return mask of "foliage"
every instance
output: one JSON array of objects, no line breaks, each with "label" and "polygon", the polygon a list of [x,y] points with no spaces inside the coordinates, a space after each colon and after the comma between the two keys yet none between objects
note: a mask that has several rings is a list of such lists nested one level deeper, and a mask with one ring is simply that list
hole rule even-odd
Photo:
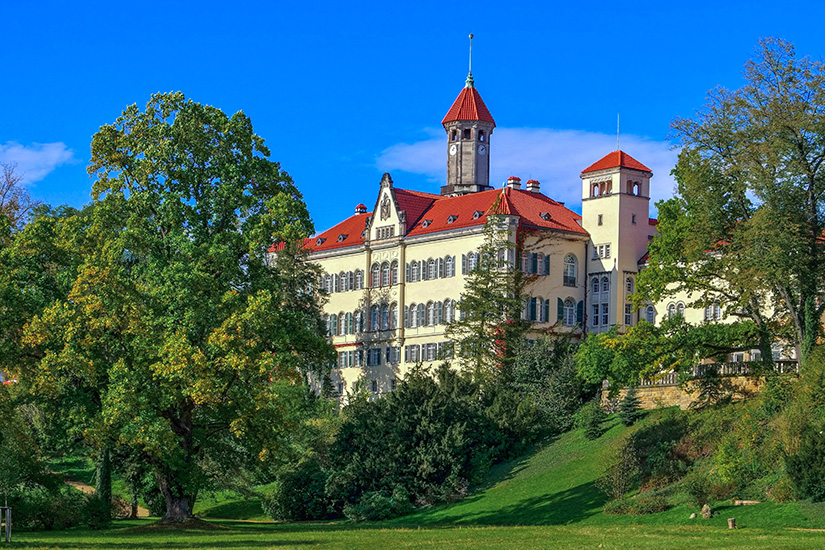
[{"label": "foliage", "polygon": [[[4,226],[13,231],[18,231],[24,226],[30,214],[40,203],[32,199],[22,181],[23,177],[17,170],[17,165],[14,163],[0,162],[0,217],[6,223],[0,223],[0,227]],[[4,233],[0,229],[0,234]]]},{"label": "foliage", "polygon": [[378,521],[400,516],[410,513],[414,508],[409,499],[409,495],[403,487],[397,486],[390,495],[380,492],[368,492],[364,494],[357,504],[345,504],[343,511],[345,516],[352,521]]},{"label": "foliage", "polygon": [[311,456],[307,456],[292,468],[286,468],[277,474],[275,487],[262,497],[262,506],[265,513],[274,520],[285,521],[300,521],[326,518],[329,514],[329,504],[325,497],[325,486],[327,475],[322,469],[318,461]]},{"label": "foliage", "polygon": [[500,196],[490,208],[487,222],[484,227],[484,241],[477,252],[479,256],[477,266],[468,273],[460,300],[459,307],[461,313],[447,325],[446,335],[454,344],[456,356],[464,361],[478,381],[491,382],[500,377],[509,382],[518,347],[529,325],[526,321],[522,320],[524,277],[520,270],[515,268],[512,258],[516,254],[515,246],[511,240],[511,230],[507,217],[497,214],[502,200]]},{"label": "foliage", "polygon": [[[67,300],[57,301],[30,322],[24,342],[45,353],[33,372],[33,385],[37,393],[58,400],[69,382],[98,400],[82,430],[87,441],[112,441],[141,455],[152,468],[167,504],[166,519],[182,519],[191,515],[192,501],[208,479],[203,463],[233,464],[267,457],[279,447],[282,435],[289,427],[275,381],[301,382],[298,372],[327,364],[333,354],[324,337],[319,307],[309,289],[317,274],[302,258],[299,241],[313,231],[304,203],[288,175],[280,170],[242,112],[229,117],[217,109],[192,102],[179,93],[154,95],[142,113],[135,104],[127,108],[114,124],[103,126],[93,139],[90,173],[95,176],[94,199],[87,236],[91,245],[77,271]],[[284,242],[275,259],[268,254],[272,242]]]},{"label": "foliage", "polygon": [[620,421],[626,426],[631,426],[644,415],[640,407],[641,401],[636,392],[635,387],[630,387],[620,402],[618,414]]},{"label": "foliage", "polygon": [[587,403],[583,407],[579,412],[578,424],[583,430],[584,434],[587,439],[592,440],[599,438],[605,431],[604,424],[607,418],[607,416],[597,398]]},{"label": "foliage", "polygon": [[825,209],[821,203],[825,184],[825,65],[820,61],[796,57],[793,46],[779,39],[764,39],[754,57],[745,66],[745,86],[735,91],[720,89],[711,91],[708,102],[692,119],[677,119],[671,124],[682,146],[675,172],[679,196],[659,204],[659,237],[651,243],[649,267],[638,276],[637,301],[658,301],[662,297],[685,291],[696,297],[692,305],[705,306],[717,300],[723,304],[727,314],[751,320],[757,328],[763,357],[769,360],[770,343],[774,336],[792,341],[803,363],[821,332],[821,319],[825,306],[825,272],[821,268],[824,250],[821,236],[825,227]]},{"label": "foliage", "polygon": [[459,374],[442,364],[433,375],[422,369],[412,370],[394,392],[376,401],[357,401],[343,409],[344,421],[329,452],[329,460],[332,467],[326,490],[338,512],[347,504],[356,504],[368,493],[377,492],[387,496],[400,487],[408,492],[410,501],[421,505],[453,499],[466,494],[470,484],[481,480],[493,463],[506,455],[513,438],[486,414],[485,407],[491,405],[480,398],[479,386],[467,373]]},{"label": "foliage", "polygon": [[528,400],[535,405],[537,416],[533,425],[543,433],[560,433],[568,430],[573,426],[575,415],[583,403],[585,398],[593,395],[592,387],[586,384],[577,376],[574,355],[575,348],[569,339],[560,336],[552,338],[543,337],[530,344],[523,344],[516,356],[511,387],[522,400]]},{"label": "foliage", "polygon": [[601,478],[597,479],[597,486],[613,499],[617,501],[622,499],[630,490],[634,484],[638,480],[640,461],[633,437],[631,435],[616,441],[611,449],[605,457],[604,472]]},{"label": "foliage", "polygon": [[803,498],[809,498],[815,502],[825,501],[825,435],[823,435],[823,425],[811,426],[803,433],[798,452],[786,457],[785,461],[787,473],[797,494]]},{"label": "foliage", "polygon": [[693,506],[699,508],[709,503],[710,493],[710,482],[707,476],[700,472],[694,471],[688,475],[683,479],[682,484],[687,494],[689,503]]}]

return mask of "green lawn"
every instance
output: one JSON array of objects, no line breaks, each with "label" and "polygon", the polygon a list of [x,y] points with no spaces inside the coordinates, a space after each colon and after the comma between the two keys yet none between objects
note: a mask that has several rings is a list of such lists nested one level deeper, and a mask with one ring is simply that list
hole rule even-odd
[{"label": "green lawn", "polygon": [[825,548],[825,533],[784,529],[768,530],[753,527],[730,531],[717,525],[705,524],[688,526],[596,525],[424,528],[420,529],[361,527],[344,524],[321,524],[283,525],[222,522],[226,529],[215,531],[175,531],[135,528],[135,521],[115,523],[129,528],[118,528],[102,531],[73,530],[61,532],[18,533],[13,548],[121,550],[128,549],[156,550],[169,549],[270,549],[310,548],[355,550],[362,549],[477,548],[494,549],[551,548],[555,550],[579,548],[628,549],[660,549],[689,548],[693,550],[722,548],[751,549],[802,549]]}]

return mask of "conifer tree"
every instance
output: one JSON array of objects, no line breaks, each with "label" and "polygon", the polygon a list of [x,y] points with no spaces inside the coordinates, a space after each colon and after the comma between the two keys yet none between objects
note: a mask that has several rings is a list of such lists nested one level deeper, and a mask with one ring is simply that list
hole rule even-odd
[{"label": "conifer tree", "polygon": [[640,408],[641,401],[636,392],[635,388],[631,386],[627,391],[625,395],[620,402],[618,415],[622,423],[626,426],[630,426],[640,419],[642,412]]}]

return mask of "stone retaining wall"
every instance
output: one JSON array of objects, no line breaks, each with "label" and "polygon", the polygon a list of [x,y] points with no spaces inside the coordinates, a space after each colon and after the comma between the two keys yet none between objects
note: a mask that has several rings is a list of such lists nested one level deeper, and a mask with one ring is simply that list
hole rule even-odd
[{"label": "stone retaining wall", "polygon": [[[640,387],[636,389],[636,394],[639,398],[641,408],[647,410],[666,407],[678,406],[682,409],[688,409],[699,397],[696,389],[697,381],[688,381],[684,388],[673,385]],[[764,377],[733,376],[724,378],[730,382],[734,391],[734,399],[737,400],[759,391],[764,382]],[[603,407],[609,410],[617,406],[619,402],[627,393],[627,389],[622,389],[613,397],[609,397],[609,389],[601,391],[601,403]]]}]

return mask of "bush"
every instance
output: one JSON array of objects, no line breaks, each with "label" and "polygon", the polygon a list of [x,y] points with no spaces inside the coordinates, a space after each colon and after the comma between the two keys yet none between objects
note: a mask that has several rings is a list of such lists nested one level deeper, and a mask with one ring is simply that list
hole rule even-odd
[{"label": "bush", "polygon": [[96,496],[92,496],[87,499],[82,514],[83,523],[88,527],[96,530],[101,529],[110,525],[112,521],[111,514],[111,507],[101,498]]},{"label": "bush", "polygon": [[325,492],[327,477],[317,460],[311,456],[301,461],[294,467],[283,470],[276,477],[275,488],[265,494],[262,498],[262,507],[265,513],[275,520],[284,521],[299,521],[325,518],[329,516],[329,507]]},{"label": "bush", "polygon": [[689,503],[693,506],[700,507],[709,503],[710,491],[710,484],[708,478],[700,472],[694,472],[684,478],[683,485],[687,494]]},{"label": "bush", "polygon": [[13,516],[14,526],[19,529],[36,530],[43,530],[64,529],[81,524],[86,506],[87,497],[78,491],[65,486],[57,490],[51,490],[41,487],[34,488],[20,487],[9,493],[9,504],[13,510]]},{"label": "bush", "polygon": [[606,419],[606,414],[596,399],[586,404],[579,413],[579,426],[583,429],[585,437],[590,440],[598,439],[603,434],[605,430],[603,425]]},{"label": "bush", "polygon": [[635,388],[631,387],[627,391],[625,395],[619,404],[618,416],[621,422],[626,426],[631,426],[640,419],[643,413],[640,408],[641,401],[637,395]]},{"label": "bush", "polygon": [[610,501],[604,506],[603,513],[611,515],[638,515],[651,514],[665,511],[669,508],[669,504],[665,498],[660,496],[649,496],[632,499],[623,499]]},{"label": "bush", "polygon": [[802,433],[799,449],[797,453],[786,457],[785,461],[787,473],[792,484],[798,495],[802,498],[809,498],[815,502],[825,501],[825,436],[822,429],[810,427]]},{"label": "bush", "polygon": [[639,471],[639,461],[633,437],[626,437],[616,443],[611,451],[606,456],[603,476],[597,480],[597,486],[601,489],[610,497],[619,501],[631,488],[637,479]]},{"label": "bush", "polygon": [[352,521],[378,521],[400,516],[411,512],[415,509],[409,500],[409,495],[403,487],[397,486],[390,497],[381,492],[366,492],[357,504],[345,504],[344,509],[344,515]]}]

